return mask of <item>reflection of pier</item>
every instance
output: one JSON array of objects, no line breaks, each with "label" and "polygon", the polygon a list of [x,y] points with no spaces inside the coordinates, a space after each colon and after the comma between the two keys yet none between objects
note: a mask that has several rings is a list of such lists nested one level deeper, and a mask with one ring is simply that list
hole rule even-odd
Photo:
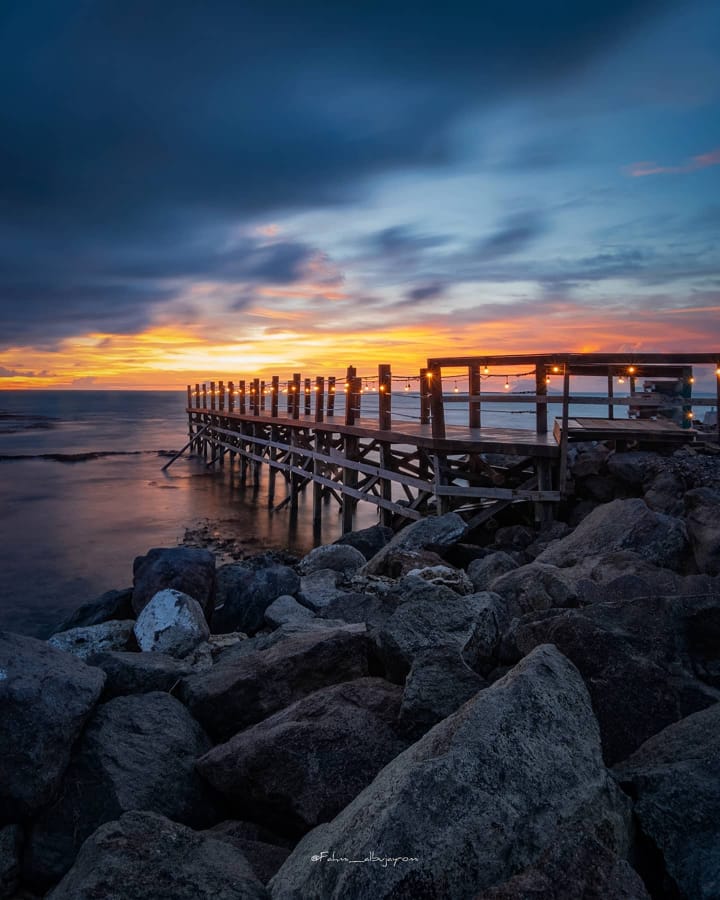
[{"label": "reflection of pier", "polygon": [[[693,364],[714,366],[720,399],[720,354],[545,354],[432,358],[413,380],[419,385],[415,420],[392,416],[393,381],[408,393],[411,378],[393,377],[389,365],[379,365],[378,376],[359,378],[351,366],[343,383],[324,378],[254,379],[188,386],[189,447],[212,465],[237,464],[240,481],[260,480],[262,467],[268,465],[268,496],[272,508],[297,507],[299,493],[312,487],[314,523],[319,526],[325,504],[337,502],[342,511],[343,530],[350,530],[357,501],[369,502],[378,507],[385,523],[418,518],[431,512],[459,511],[474,527],[511,502],[532,502],[537,520],[550,518],[553,507],[570,488],[567,476],[568,445],[574,441],[610,440],[617,446],[663,447],[696,440],[692,425],[693,407],[716,405],[718,400],[692,399]],[[499,428],[482,425],[483,405],[496,403],[534,405],[534,428]],[[572,380],[602,377],[608,393],[571,393]],[[371,379],[377,392],[378,412],[372,419],[362,413],[362,397]],[[446,424],[445,410],[448,403],[461,403],[467,408],[467,425]],[[572,417],[571,408],[578,405],[598,405],[598,417]],[[508,392],[510,378],[529,377],[531,389],[524,393]],[[483,390],[483,382],[504,377],[504,392]],[[549,429],[548,403],[561,404],[562,412]],[[630,396],[615,396],[614,384],[628,381]],[[630,407],[637,418],[616,418],[617,407]],[[283,497],[277,497],[277,473],[283,475]],[[562,394],[548,393],[552,383],[562,383]],[[455,385],[452,394],[443,389],[443,379]],[[457,378],[467,383],[467,391],[459,392]],[[663,385],[660,390],[647,390],[647,384]]]}]

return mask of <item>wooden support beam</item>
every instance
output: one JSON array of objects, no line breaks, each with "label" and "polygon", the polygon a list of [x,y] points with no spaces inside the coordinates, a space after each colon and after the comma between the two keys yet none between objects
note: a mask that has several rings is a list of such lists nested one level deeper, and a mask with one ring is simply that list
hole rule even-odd
[{"label": "wooden support beam", "polygon": [[308,418],[311,414],[312,385],[310,378],[305,378],[304,383],[304,415]]},{"label": "wooden support beam", "polygon": [[425,425],[430,424],[430,388],[428,375],[430,371],[426,368],[420,368],[420,384],[419,388],[420,394],[420,423]]},{"label": "wooden support beam", "polygon": [[216,410],[216,385],[214,381],[210,381],[211,410]]},{"label": "wooden support beam", "polygon": [[235,387],[233,381],[228,381],[228,411],[233,413],[235,406]]},{"label": "wooden support beam", "polygon": [[246,384],[245,380],[240,380],[239,383],[238,399],[239,405],[239,413],[242,415],[246,414]]},{"label": "wooden support beam", "polygon": [[260,410],[260,379],[258,378],[253,379],[252,394],[252,411],[254,416],[259,416]]},{"label": "wooden support beam", "polygon": [[354,425],[355,421],[355,404],[353,394],[354,385],[356,377],[356,368],[348,365],[346,373],[345,388],[344,386],[345,396],[345,425]]},{"label": "wooden support beam", "polygon": [[378,368],[378,390],[379,394],[378,401],[378,426],[380,430],[390,430],[392,427],[392,384],[391,367],[387,364],[380,364]]},{"label": "wooden support beam", "polygon": [[613,402],[614,392],[614,383],[612,370],[608,369],[607,379],[608,407],[608,418],[612,420],[614,417],[614,406]]},{"label": "wooden support beam", "polygon": [[566,366],[564,373],[563,381],[562,422],[562,427],[560,451],[560,460],[559,489],[561,494],[565,493],[567,478],[567,461],[568,451],[569,429],[568,425],[569,421],[570,372]]},{"label": "wooden support beam", "polygon": [[293,376],[291,385],[289,387],[292,397],[292,409],[291,414],[293,419],[299,419],[300,411],[301,376],[301,373],[294,373]]},{"label": "wooden support beam", "polygon": [[195,383],[195,407],[196,409],[200,408],[200,387],[199,383]]},{"label": "wooden support beam", "polygon": [[431,416],[432,436],[436,439],[444,439],[446,435],[443,394],[442,385],[442,374],[440,366],[435,366],[430,369],[430,378],[427,379],[430,383],[430,396]]},{"label": "wooden support beam", "polygon": [[273,376],[271,383],[271,417],[278,418],[279,383],[279,376]]},{"label": "wooden support beam", "polygon": [[469,428],[481,428],[481,403],[480,399],[481,391],[481,377],[479,364],[474,364],[468,367],[468,386],[470,399],[469,406]]},{"label": "wooden support beam", "polygon": [[[352,531],[353,523],[353,517],[356,504],[356,499],[349,493],[343,493],[342,518],[342,530],[343,534]],[[356,459],[358,452],[358,438],[350,435],[346,435],[345,440],[344,452],[346,460],[353,461]],[[358,477],[358,473],[356,469],[346,467],[343,471],[343,485],[353,490],[357,488]],[[358,380],[353,377],[353,381]]]},{"label": "wooden support beam", "polygon": [[261,380],[259,384],[259,393],[260,411],[264,411],[266,408],[266,384],[264,380]]},{"label": "wooden support beam", "polygon": [[225,407],[225,387],[223,381],[218,381],[218,410],[223,411]]},{"label": "wooden support beam", "polygon": [[316,376],[315,393],[315,421],[321,423],[324,419],[325,387],[325,381],[323,376]]},{"label": "wooden support beam", "polygon": [[[535,392],[537,397],[546,397],[548,388],[546,379],[547,375],[547,371],[545,367],[541,365],[537,365],[535,369]],[[547,403],[536,402],[536,434],[546,434],[548,429],[547,412]]]},{"label": "wooden support beam", "polygon": [[328,418],[334,417],[335,407],[336,384],[336,380],[335,376],[330,376],[328,379],[328,388],[327,411]]}]

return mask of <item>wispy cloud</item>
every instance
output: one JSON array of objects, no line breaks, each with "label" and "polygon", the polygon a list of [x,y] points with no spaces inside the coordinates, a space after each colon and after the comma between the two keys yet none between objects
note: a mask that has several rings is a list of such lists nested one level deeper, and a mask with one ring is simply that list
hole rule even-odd
[{"label": "wispy cloud", "polygon": [[715,166],[720,164],[720,147],[708,152],[691,157],[679,165],[664,166],[652,161],[643,161],[634,163],[623,170],[628,177],[644,177],[662,174],[676,174],[689,173]]}]

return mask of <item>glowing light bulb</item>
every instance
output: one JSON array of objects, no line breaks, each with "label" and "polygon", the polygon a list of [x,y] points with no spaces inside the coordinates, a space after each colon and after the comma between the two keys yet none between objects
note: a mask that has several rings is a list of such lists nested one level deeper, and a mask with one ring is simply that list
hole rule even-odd
[{"label": "glowing light bulb", "polygon": [[560,372],[560,367],[556,365],[554,365],[552,371],[557,374],[558,373]]},{"label": "glowing light bulb", "polygon": [[548,384],[551,382],[551,376],[548,374],[545,379],[547,385]]},{"label": "glowing light bulb", "polygon": [[484,374],[488,374],[490,370],[488,365],[485,365],[484,368]]},{"label": "glowing light bulb", "polygon": [[510,388],[509,380],[507,377],[504,386],[504,387],[506,390]]},{"label": "glowing light bulb", "polygon": [[382,392],[384,392],[386,389],[385,385],[380,385],[379,390]]},{"label": "glowing light bulb", "polygon": [[[408,381],[404,389],[407,392],[411,391],[410,390],[410,385]],[[718,373],[719,375],[720,373],[720,369]]]},{"label": "glowing light bulb", "polygon": [[629,366],[627,370],[628,372],[628,374],[634,374],[636,370],[637,369],[633,366]]},{"label": "glowing light bulb", "polygon": [[618,379],[619,384],[624,384],[625,382],[625,380],[623,376],[621,374]]},{"label": "glowing light bulb", "polygon": [[688,383],[691,384],[692,384],[695,382],[695,378],[692,376],[691,375],[688,379]]},{"label": "glowing light bulb", "polygon": [[716,375],[719,376],[720,376],[720,367],[719,365],[716,369]]}]

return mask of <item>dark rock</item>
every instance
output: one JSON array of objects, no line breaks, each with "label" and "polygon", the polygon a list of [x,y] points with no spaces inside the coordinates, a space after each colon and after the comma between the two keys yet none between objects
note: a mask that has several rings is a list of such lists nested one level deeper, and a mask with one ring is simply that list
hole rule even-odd
[{"label": "dark rock", "polygon": [[694,673],[699,679],[715,688],[720,689],[720,590],[714,594],[691,599],[685,607],[685,614],[683,618],[684,634]]},{"label": "dark rock", "polygon": [[207,832],[208,836],[230,843],[243,853],[255,875],[262,884],[266,884],[276,873],[290,854],[290,849],[268,841],[260,839],[259,834],[266,830],[251,823],[237,821],[226,821],[215,826]]},{"label": "dark rock", "polygon": [[467,570],[471,563],[476,560],[491,554],[496,551],[489,548],[473,544],[459,542],[447,548],[443,548],[441,552],[442,559],[453,566]]},{"label": "dark rock", "polygon": [[490,655],[499,640],[494,610],[498,598],[487,592],[461,597],[448,589],[427,585],[434,592],[403,602],[382,627],[376,630],[373,636],[379,657],[390,680],[403,683],[417,654],[443,643],[455,646],[469,665],[473,666]]},{"label": "dark rock", "polygon": [[597,475],[589,475],[578,485],[577,492],[582,496],[588,497],[601,503],[605,503],[610,501],[616,496],[616,480],[609,476]]},{"label": "dark rock", "polygon": [[686,511],[686,522],[695,561],[699,572],[715,576],[720,574],[720,492],[704,487],[689,490],[684,496],[684,503]]},{"label": "dark rock", "polygon": [[588,499],[582,499],[573,503],[568,513],[568,524],[571,528],[575,528],[579,524],[596,509],[600,506],[599,501]]},{"label": "dark rock", "polygon": [[423,549],[415,550],[400,547],[389,551],[383,563],[383,575],[395,579],[400,579],[414,570],[424,567],[441,566],[445,565],[445,559],[434,551]]},{"label": "dark rock", "polygon": [[394,554],[399,550],[411,551],[428,550],[439,551],[461,540],[467,530],[464,520],[457,513],[451,512],[441,516],[429,516],[412,523],[393,536],[391,541],[369,560],[362,571],[366,574],[377,575],[392,574],[386,570]]},{"label": "dark rock", "polygon": [[0,823],[17,821],[31,815],[52,798],[68,765],[72,746],[102,692],[105,676],[101,670],[89,667],[73,656],[49,646],[46,642],[8,632],[0,632],[0,781]]},{"label": "dark rock", "polygon": [[269,605],[280,596],[297,594],[300,586],[300,579],[296,572],[287,566],[272,563],[261,567],[244,564],[231,564],[220,567],[217,572],[218,588],[218,605],[212,623],[212,631],[217,632],[243,631],[250,636],[263,627],[265,612]]},{"label": "dark rock", "polygon": [[494,536],[494,544],[497,548],[501,548],[517,550],[523,550],[535,540],[536,536],[535,532],[526,526],[522,525],[509,525],[497,529]]},{"label": "dark rock", "polygon": [[338,586],[343,577],[339,572],[328,569],[315,571],[311,574],[301,577],[298,595],[298,600],[314,613],[319,612],[332,602],[347,593],[344,589]]},{"label": "dark rock", "polygon": [[474,589],[472,582],[463,570],[445,565],[438,565],[418,568],[409,571],[407,576],[420,578],[434,585],[446,587],[461,595],[473,593]]},{"label": "dark rock", "polygon": [[658,470],[660,465],[660,459],[657,454],[649,451],[631,451],[616,453],[609,456],[606,464],[609,472],[615,477],[629,485],[638,488],[650,481]]},{"label": "dark rock", "polygon": [[318,612],[318,616],[324,619],[340,619],[350,623],[357,623],[364,622],[373,628],[383,625],[393,613],[399,603],[398,599],[394,597],[356,592],[349,592],[337,596]]},{"label": "dark rock", "polygon": [[48,900],[121,900],[153,900],[163,898],[175,900],[268,900],[269,896],[254,874],[243,854],[229,843],[212,837],[206,832],[199,833],[153,812],[128,812],[116,821],[101,826],[84,844],[73,867],[54,890],[48,896]]},{"label": "dark rock", "polygon": [[660,472],[652,481],[645,492],[644,499],[651,510],[674,516],[681,516],[684,511],[683,496],[686,489],[683,479],[673,472]]},{"label": "dark rock", "polygon": [[187,660],[179,660],[161,653],[144,653],[121,651],[102,652],[88,659],[89,664],[102,669],[107,675],[103,697],[107,700],[117,696],[155,692],[169,692],[179,684],[181,678],[194,672],[192,666]]},{"label": "dark rock", "polygon": [[136,614],[140,613],[157,592],[167,589],[174,589],[190,596],[200,604],[207,620],[211,621],[215,604],[216,588],[215,561],[213,554],[208,550],[176,547],[174,548],[153,548],[144,556],[136,557],[133,566],[133,592],[132,605]]},{"label": "dark rock", "polygon": [[387,526],[377,525],[347,533],[335,541],[335,545],[349,545],[360,551],[367,561],[383,548],[394,537],[394,531]]},{"label": "dark rock", "polygon": [[0,900],[8,900],[16,895],[20,877],[20,859],[22,844],[22,828],[18,825],[12,824],[0,828]]},{"label": "dark rock", "polygon": [[105,651],[122,650],[134,643],[133,633],[134,619],[118,621],[110,621],[90,626],[77,627],[55,634],[48,639],[48,643],[55,648],[72,654],[82,660],[87,660],[92,655]]},{"label": "dark rock", "polygon": [[272,602],[265,611],[264,618],[266,624],[272,628],[276,628],[284,624],[305,621],[314,617],[314,613],[308,608],[299,603],[295,598],[289,595],[282,595]]},{"label": "dark rock", "polygon": [[316,547],[300,560],[298,568],[302,575],[308,575],[319,570],[334,570],[345,577],[349,577],[359,570],[367,560],[360,550],[348,544],[333,544]]},{"label": "dark rock", "polygon": [[187,656],[210,637],[210,632],[200,604],[189,595],[173,589],[167,589],[157,592],[139,614],[134,626],[134,632],[138,645],[142,651],[163,653],[179,659]]},{"label": "dark rock", "polygon": [[210,793],[195,771],[195,760],[209,749],[210,741],[179,700],[163,693],[150,693],[126,697],[118,697],[99,707],[89,722],[75,750],[58,798],[37,817],[30,834],[24,862],[26,873],[33,883],[42,884],[57,880],[70,868],[82,843],[98,826],[132,810],[151,810],[185,823],[202,827],[213,823],[215,812]]},{"label": "dark rock", "polygon": [[627,757],[651,736],[671,723],[720,699],[720,694],[693,678],[688,649],[681,644],[684,630],[682,605],[669,598],[640,598],[632,601],[612,601],[597,603],[584,608],[561,611],[554,610],[527,615],[514,624],[514,637],[517,655],[522,656],[540,644],[553,643],[578,667],[588,687],[601,730],[605,759],[612,764]]},{"label": "dark rock", "polygon": [[604,444],[574,446],[568,455],[569,470],[571,477],[575,480],[583,479],[592,475],[599,475],[603,470],[610,454],[609,448]]},{"label": "dark rock", "polygon": [[75,628],[97,625],[110,620],[127,620],[135,617],[135,613],[132,606],[132,600],[133,588],[128,588],[120,591],[113,590],[105,593],[98,598],[82,605],[65,620],[53,633],[57,634]]},{"label": "dark rock", "polygon": [[261,720],[322,687],[368,675],[368,640],[363,626],[348,626],[347,630],[337,629],[315,630],[290,636],[265,651],[249,652],[226,661],[221,658],[209,672],[185,678],[181,690],[183,698],[195,716],[217,740],[226,740],[240,730]]},{"label": "dark rock", "polygon": [[720,896],[720,704],[715,704],[670,726],[644,743],[631,757],[616,767],[615,772],[622,785],[634,799],[634,812],[642,837],[648,846],[658,851],[664,863],[664,873],[658,868],[655,854],[653,870],[647,873],[648,884],[654,882],[655,896],[678,896],[708,900]]},{"label": "dark rock", "polygon": [[620,858],[589,833],[582,830],[563,833],[557,844],[545,850],[533,864],[503,884],[482,892],[474,900],[581,900],[651,900],[642,879],[626,860]]},{"label": "dark rock", "polygon": [[577,595],[573,586],[558,567],[546,564],[536,561],[510,571],[494,579],[490,584],[490,589],[504,598],[518,614],[532,611],[558,607],[566,607],[576,605]]},{"label": "dark rock", "polygon": [[680,567],[687,544],[685,526],[681,520],[650,510],[642,499],[634,498],[625,500],[616,500],[598,507],[585,518],[569,536],[553,544],[537,558],[537,562],[562,567],[572,566],[587,556],[589,550],[597,556],[623,550],[632,550],[645,560],[667,568],[676,569]]},{"label": "dark rock", "polygon": [[270,827],[281,827],[301,835],[321,822],[329,821],[369,784],[380,769],[408,745],[397,733],[395,725],[403,689],[377,678],[362,678],[319,690],[236,735],[226,743],[215,747],[197,763],[199,771],[223,796],[234,798],[240,815],[250,814]]},{"label": "dark rock", "polygon": [[495,579],[504,574],[518,568],[516,561],[506,553],[502,551],[498,551],[474,561],[469,565],[467,572],[476,591],[488,590],[490,585]]},{"label": "dark rock", "polygon": [[[355,900],[387,900],[401,897],[463,899],[508,879],[537,860],[541,853],[555,844],[561,831],[580,823],[610,850],[622,854],[626,848],[630,806],[603,766],[597,726],[583,682],[574,667],[552,646],[536,649],[502,679],[473,698],[387,765],[369,786],[330,823],[314,829],[298,845],[270,884],[274,900],[305,897],[351,897]],[[372,849],[377,856],[405,858],[391,865],[351,865],[309,860],[324,851],[354,858]]]},{"label": "dark rock", "polygon": [[399,728],[415,740],[436,724],[455,712],[459,707],[487,685],[486,681],[468,667],[462,658],[457,645],[439,645],[415,655],[405,685],[398,720]]}]

